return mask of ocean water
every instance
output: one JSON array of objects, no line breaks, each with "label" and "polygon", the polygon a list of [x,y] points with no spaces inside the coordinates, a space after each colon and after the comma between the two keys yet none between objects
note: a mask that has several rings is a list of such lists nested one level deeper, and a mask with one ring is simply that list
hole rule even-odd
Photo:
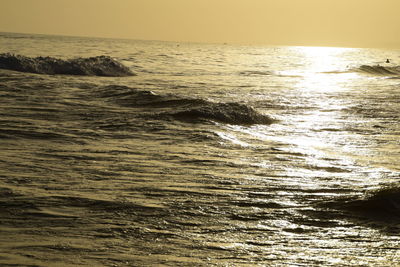
[{"label": "ocean water", "polygon": [[400,266],[400,165],[400,51],[376,49],[248,46],[162,42],[0,33],[0,89],[0,266]]}]

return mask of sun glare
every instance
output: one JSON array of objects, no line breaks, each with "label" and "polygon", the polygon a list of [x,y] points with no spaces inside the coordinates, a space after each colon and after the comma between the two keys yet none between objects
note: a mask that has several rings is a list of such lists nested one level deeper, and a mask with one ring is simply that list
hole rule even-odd
[{"label": "sun glare", "polygon": [[338,91],[344,89],[343,85],[355,76],[355,74],[348,71],[348,65],[350,63],[346,57],[346,53],[352,48],[321,47],[295,47],[296,51],[303,63],[303,68],[298,71],[298,75],[302,77],[299,81],[297,85],[298,88],[311,92],[320,91]]},{"label": "sun glare", "polygon": [[303,55],[308,68],[312,71],[317,72],[329,72],[341,70],[343,67],[343,63],[345,63],[345,59],[343,57],[345,53],[349,50],[349,48],[327,47],[295,47],[299,54]]},{"label": "sun glare", "polygon": [[[294,88],[299,96],[299,101],[308,101],[307,104],[316,108],[311,111],[306,111],[293,123],[297,125],[298,129],[298,136],[292,136],[284,142],[290,143],[305,153],[312,155],[309,160],[312,164],[318,165],[321,158],[323,158],[325,153],[331,149],[336,143],[340,143],[339,136],[335,134],[335,130],[338,125],[341,111],[346,107],[346,103],[336,97],[332,97],[336,93],[341,91],[348,90],[348,83],[358,75],[349,71],[348,66],[351,60],[347,55],[350,49],[345,48],[323,47],[294,47],[299,64],[289,72],[295,81]],[[331,127],[332,131],[322,131],[317,134],[312,133],[316,129],[322,129]]]}]

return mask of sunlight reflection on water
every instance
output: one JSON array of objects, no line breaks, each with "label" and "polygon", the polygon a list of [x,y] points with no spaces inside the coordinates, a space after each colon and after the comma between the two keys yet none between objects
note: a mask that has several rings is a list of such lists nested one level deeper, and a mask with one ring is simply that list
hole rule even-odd
[{"label": "sunlight reflection on water", "polygon": [[[398,157],[398,81],[351,71],[351,65],[361,61],[378,62],[383,53],[368,58],[370,51],[334,48],[284,47],[246,47],[188,44],[178,47],[173,43],[126,41],[119,51],[107,41],[78,39],[72,48],[61,38],[57,49],[49,49],[49,55],[70,57],[106,53],[131,62],[138,76],[128,78],[108,79],[61,76],[41,76],[3,71],[1,140],[2,144],[0,197],[1,205],[6,211],[0,214],[8,229],[0,237],[1,248],[7,251],[0,256],[0,262],[10,263],[7,255],[21,255],[32,265],[31,258],[39,259],[37,266],[62,265],[68,257],[76,266],[86,262],[88,266],[220,265],[275,265],[288,266],[350,265],[391,266],[384,261],[395,263],[398,236],[391,238],[385,234],[382,224],[374,227],[351,220],[345,213],[317,206],[335,201],[342,197],[361,197],[369,190],[388,182],[398,182],[398,172],[381,167],[383,160],[395,170]],[[182,100],[185,108],[207,104],[226,112],[218,103],[234,102],[254,107],[256,111],[278,120],[270,125],[235,125],[214,121],[215,116],[193,121],[179,121],[170,116]],[[21,53],[40,54],[39,48],[28,48],[28,40],[12,51]],[[145,91],[150,98],[145,107],[134,106],[145,97],[136,91]],[[46,240],[46,246],[30,246],[26,240]],[[90,51],[81,49],[86,41],[94,45]],[[52,38],[43,47],[56,47],[57,43]],[[243,115],[227,112],[229,116]]]}]

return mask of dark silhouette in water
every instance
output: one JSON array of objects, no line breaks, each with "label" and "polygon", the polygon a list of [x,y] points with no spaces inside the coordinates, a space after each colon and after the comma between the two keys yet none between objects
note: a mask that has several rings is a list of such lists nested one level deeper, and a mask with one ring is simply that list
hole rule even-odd
[{"label": "dark silhouette in water", "polygon": [[102,56],[64,60],[51,57],[35,57],[35,58],[18,55],[14,55],[9,53],[4,54],[0,54],[0,69],[7,69],[17,71],[44,74],[61,74],[74,75],[97,76],[112,76],[116,77],[123,76],[133,76],[134,74],[129,68],[108,56]]},{"label": "dark silhouette in water", "polygon": [[390,60],[388,59],[386,59],[386,63],[390,63]]}]

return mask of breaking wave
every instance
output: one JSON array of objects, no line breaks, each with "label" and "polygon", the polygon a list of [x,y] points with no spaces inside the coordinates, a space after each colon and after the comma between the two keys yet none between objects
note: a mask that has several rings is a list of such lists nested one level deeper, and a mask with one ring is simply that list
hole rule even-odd
[{"label": "breaking wave", "polygon": [[85,58],[79,58],[64,60],[51,57],[29,57],[7,53],[3,54],[0,54],[0,68],[17,71],[41,74],[51,74],[49,75],[58,74],[76,75],[93,76],[108,76],[112,77],[129,76],[133,76],[134,74],[130,69],[119,62],[108,56],[101,56]]},{"label": "breaking wave", "polygon": [[232,103],[221,103],[199,98],[191,98],[170,94],[161,95],[150,91],[145,91],[123,86],[110,85],[105,87],[100,90],[100,97],[105,98],[114,103],[127,107],[132,107],[149,108],[151,112],[157,116],[172,118],[183,122],[196,123],[204,121],[214,121],[231,124],[240,125],[266,124],[270,124],[274,122],[272,118],[259,112],[252,107],[244,104],[234,102]]},{"label": "breaking wave", "polygon": [[396,75],[400,75],[400,66],[392,66],[368,65],[363,65],[359,67],[356,70],[360,72],[376,75],[390,75],[388,76]]}]

